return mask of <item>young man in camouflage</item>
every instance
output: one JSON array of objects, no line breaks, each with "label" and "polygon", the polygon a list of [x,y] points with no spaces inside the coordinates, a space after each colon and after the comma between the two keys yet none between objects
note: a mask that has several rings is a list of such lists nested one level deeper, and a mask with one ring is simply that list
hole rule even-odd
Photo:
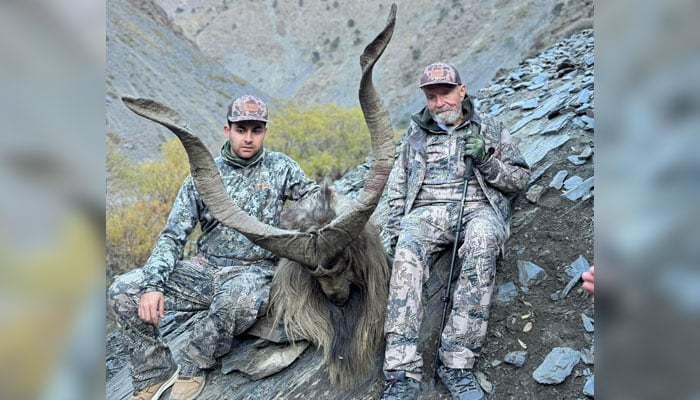
[{"label": "young man in camouflage", "polygon": [[[250,328],[267,303],[276,259],[272,253],[255,245],[237,231],[227,228],[214,219],[194,187],[192,177],[188,176],[180,189],[166,223],[149,258],[144,266],[117,277],[108,292],[108,300],[131,352],[130,365],[135,395],[132,399],[157,399],[172,385],[170,399],[195,399],[201,392],[205,383],[205,371],[215,365],[215,359],[229,352],[232,338]],[[318,185],[307,178],[298,164],[286,155],[264,149],[263,143],[267,130],[268,113],[266,104],[257,97],[246,95],[234,100],[228,109],[224,134],[228,139],[215,161],[229,194],[242,210],[271,226],[278,226],[280,212],[286,200],[298,200],[318,191]],[[178,365],[159,335],[159,320],[166,310],[208,311],[194,328]],[[198,255],[191,259],[183,259],[184,246],[198,222],[203,232],[197,241]]]},{"label": "young man in camouflage", "polygon": [[[459,239],[459,277],[455,284],[452,308],[441,335],[439,376],[452,395],[452,399],[467,400],[483,398],[484,394],[471,371],[485,336],[494,281],[497,255],[508,237],[512,197],[524,189],[530,174],[529,167],[503,127],[491,118],[477,114],[456,69],[446,63],[435,63],[427,66],[419,79],[428,105],[411,117],[411,122],[400,146],[397,159],[388,182],[389,220],[382,233],[385,246],[390,255],[394,257],[385,330],[386,346],[384,365],[386,379],[384,400],[415,399],[420,394],[424,360],[418,350],[418,338],[423,312],[421,301],[423,286],[435,261],[446,249],[452,249],[455,240]],[[460,238],[455,235],[464,185],[468,176]],[[467,171],[466,158],[471,158],[473,167]]]}]

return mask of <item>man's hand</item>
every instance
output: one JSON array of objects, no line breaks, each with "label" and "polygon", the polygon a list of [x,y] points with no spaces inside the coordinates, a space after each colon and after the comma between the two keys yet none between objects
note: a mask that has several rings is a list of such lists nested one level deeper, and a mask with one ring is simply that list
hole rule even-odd
[{"label": "man's hand", "polygon": [[139,303],[138,314],[139,318],[148,323],[150,323],[159,328],[159,318],[164,317],[164,296],[162,292],[157,291],[153,291],[142,294]]},{"label": "man's hand", "polygon": [[582,285],[583,289],[584,289],[591,293],[594,293],[594,279],[595,281],[594,272],[594,266],[590,266],[589,270],[585,272],[582,273],[583,284]]},{"label": "man's hand", "polygon": [[465,155],[471,157],[475,164],[478,165],[482,164],[488,160],[489,154],[486,152],[484,139],[479,135],[473,134],[475,135],[468,135],[466,139],[465,146]]}]

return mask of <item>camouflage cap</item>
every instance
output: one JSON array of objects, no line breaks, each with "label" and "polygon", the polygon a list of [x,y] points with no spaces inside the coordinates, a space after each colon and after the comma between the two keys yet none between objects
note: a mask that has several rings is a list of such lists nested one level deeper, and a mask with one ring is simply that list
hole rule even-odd
[{"label": "camouflage cap", "polygon": [[232,122],[247,121],[251,120],[268,122],[268,112],[266,104],[260,98],[250,95],[243,95],[232,102],[228,110],[227,117],[228,121]]},{"label": "camouflage cap", "polygon": [[438,62],[429,65],[424,70],[420,78],[419,87],[423,87],[436,84],[460,85],[462,84],[460,76],[455,67],[446,63]]}]

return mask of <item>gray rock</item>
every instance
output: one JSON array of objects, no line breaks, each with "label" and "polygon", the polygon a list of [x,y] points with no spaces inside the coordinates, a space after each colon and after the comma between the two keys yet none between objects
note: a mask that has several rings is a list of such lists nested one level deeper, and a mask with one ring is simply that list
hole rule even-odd
[{"label": "gray rock", "polygon": [[274,374],[284,369],[297,359],[301,354],[310,344],[306,341],[298,341],[293,344],[271,344],[263,348],[247,346],[242,346],[231,352],[222,359],[222,372],[226,374],[238,370],[253,380],[258,380]]},{"label": "gray rock", "polygon": [[503,105],[499,104],[494,104],[493,106],[492,104],[491,110],[490,112],[491,116],[496,117],[500,114],[505,110],[505,107]]},{"label": "gray rock", "polygon": [[585,125],[584,129],[593,130],[594,128],[594,119],[586,115],[582,115],[580,118],[585,124]]},{"label": "gray rock", "polygon": [[573,82],[569,82],[567,83],[556,90],[557,93],[564,93],[568,95],[570,93],[575,90],[579,90],[579,86]]},{"label": "gray rock", "polygon": [[581,152],[578,156],[581,159],[589,159],[592,157],[593,153],[593,148],[589,146],[586,146]]},{"label": "gray rock", "polygon": [[564,381],[571,373],[574,367],[580,361],[580,352],[567,347],[555,347],[550,352],[540,366],[533,372],[532,376],[538,383],[547,384],[558,384]]},{"label": "gray rock", "polygon": [[[590,103],[584,103],[576,108],[574,111],[575,111],[577,115],[580,115],[584,113],[588,110],[592,108]],[[581,122],[579,118],[580,125],[578,124],[576,125],[582,128],[586,126],[586,123],[582,121]]]},{"label": "gray rock", "polygon": [[522,103],[522,110],[529,110],[534,109],[538,106],[539,102],[539,98],[532,98]]},{"label": "gray rock", "polygon": [[533,185],[528,190],[526,194],[526,199],[532,203],[537,203],[537,202],[540,198],[544,192],[546,188],[542,186],[538,185]]},{"label": "gray rock", "polygon": [[574,175],[564,181],[563,185],[564,189],[569,190],[570,190],[575,188],[583,182],[583,178],[579,177],[581,176]]},{"label": "gray rock", "polygon": [[584,88],[579,94],[572,104],[577,106],[580,105],[588,103],[592,95],[592,91],[586,88]]},{"label": "gray rock", "polygon": [[578,75],[579,71],[580,70],[576,69],[565,74],[561,79],[565,80],[569,80],[573,79]]},{"label": "gray rock", "polygon": [[516,252],[516,254],[523,254],[525,250],[524,248],[518,245],[514,245],[512,248],[512,250]]},{"label": "gray rock", "polygon": [[534,119],[538,119],[544,116],[549,115],[552,111],[560,109],[563,104],[568,96],[566,93],[555,93],[545,100],[540,107],[535,110],[532,114]]},{"label": "gray rock", "polygon": [[547,89],[548,87],[548,82],[544,81],[546,82],[536,83],[531,83],[527,88],[532,91],[539,89]]},{"label": "gray rock", "polygon": [[590,316],[589,318],[586,314],[582,313],[581,315],[584,328],[588,333],[594,332],[594,321]]},{"label": "gray rock", "polygon": [[553,165],[553,162],[550,161],[534,170],[531,174],[530,178],[528,182],[528,186],[531,185],[539,179],[544,173],[547,169]]},{"label": "gray rock", "polygon": [[[531,113],[523,118],[521,118],[518,122],[514,124],[510,131],[512,135],[513,134],[514,134],[526,125],[535,119],[532,115]],[[584,125],[585,127],[585,123],[582,122]]]},{"label": "gray rock", "polygon": [[547,135],[554,134],[560,132],[571,118],[572,114],[564,114],[556,117],[551,120],[539,133],[543,135]]},{"label": "gray rock", "polygon": [[522,72],[521,70],[515,70],[509,74],[509,78],[515,81],[520,81]]},{"label": "gray rock", "polygon": [[528,355],[528,351],[514,351],[507,353],[504,357],[504,362],[514,365],[518,367],[522,367],[526,361]]},{"label": "gray rock", "polygon": [[544,281],[547,277],[546,272],[542,268],[532,262],[517,260],[517,266],[519,273],[519,280],[522,285],[526,287],[539,284]]},{"label": "gray rock", "polygon": [[530,167],[533,167],[546,156],[549,151],[559,147],[568,141],[572,137],[567,134],[560,134],[556,135],[543,136],[534,141],[523,153],[523,156]]},{"label": "gray rock", "polygon": [[493,391],[493,383],[489,382],[486,376],[483,372],[479,371],[475,371],[474,374],[477,379],[478,383],[487,394],[491,394]]},{"label": "gray rock", "polygon": [[576,285],[581,278],[581,274],[589,269],[589,263],[583,256],[579,256],[566,270],[567,273],[571,278],[566,286],[559,295],[557,300],[565,298],[568,294],[571,289]]},{"label": "gray rock", "polygon": [[511,302],[517,297],[518,291],[516,285],[512,282],[506,282],[508,283],[501,284],[497,286],[495,298],[496,302],[505,303]]},{"label": "gray rock", "polygon": [[575,165],[581,165],[586,163],[586,161],[585,159],[581,159],[579,158],[581,157],[572,155],[567,157],[568,161]]},{"label": "gray rock", "polygon": [[561,292],[556,300],[563,299],[567,296],[571,289],[577,284],[580,279],[581,279],[579,274],[578,276],[572,277],[565,287]]},{"label": "gray rock", "polygon": [[545,83],[549,78],[550,77],[548,73],[541,73],[533,78],[531,81],[533,85],[537,85]]},{"label": "gray rock", "polygon": [[557,172],[557,173],[549,184],[549,187],[552,187],[558,190],[563,186],[564,180],[568,174],[568,171],[564,170],[561,170]]},{"label": "gray rock", "polygon": [[580,277],[581,274],[589,269],[590,265],[586,258],[581,255],[565,269],[568,276],[572,277]]},{"label": "gray rock", "polygon": [[522,227],[528,225],[535,217],[539,211],[539,207],[534,208],[534,209],[515,215],[512,222],[512,227],[513,231],[516,231]]},{"label": "gray rock", "polygon": [[578,117],[573,118],[572,123],[578,127],[584,129],[588,127],[587,123],[582,120],[581,117],[577,116]]},{"label": "gray rock", "polygon": [[591,375],[587,380],[583,388],[583,394],[589,397],[594,397],[594,375]]},{"label": "gray rock", "polygon": [[590,348],[592,349],[582,349],[581,352],[581,360],[584,364],[589,365],[593,365],[594,363],[594,354],[593,347]]},{"label": "gray rock", "polygon": [[539,119],[561,109],[565,103],[568,96],[568,93],[554,93],[544,100],[543,103],[532,112],[524,117],[511,128],[511,133],[514,134],[526,125],[533,120]]},{"label": "gray rock", "polygon": [[563,192],[563,196],[570,200],[574,201],[579,199],[587,195],[593,189],[594,185],[594,177],[590,177],[584,181],[574,188],[571,189],[564,193]]}]

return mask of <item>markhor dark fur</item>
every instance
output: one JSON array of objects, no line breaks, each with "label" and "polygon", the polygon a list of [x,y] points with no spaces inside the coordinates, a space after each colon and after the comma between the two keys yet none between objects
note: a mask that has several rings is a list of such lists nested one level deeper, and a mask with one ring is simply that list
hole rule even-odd
[{"label": "markhor dark fur", "polygon": [[[312,271],[307,267],[286,259],[281,260],[273,280],[270,299],[272,312],[277,321],[282,321],[289,337],[304,337],[322,349],[331,382],[346,387],[351,387],[363,381],[374,367],[378,354],[383,348],[383,331],[390,273],[390,266],[376,227],[368,222],[364,229],[352,244],[334,258],[333,262]],[[332,221],[337,214],[334,207],[335,196],[330,188],[325,187],[316,198],[298,205],[283,214],[283,227],[297,229],[303,232],[318,230]]]}]

